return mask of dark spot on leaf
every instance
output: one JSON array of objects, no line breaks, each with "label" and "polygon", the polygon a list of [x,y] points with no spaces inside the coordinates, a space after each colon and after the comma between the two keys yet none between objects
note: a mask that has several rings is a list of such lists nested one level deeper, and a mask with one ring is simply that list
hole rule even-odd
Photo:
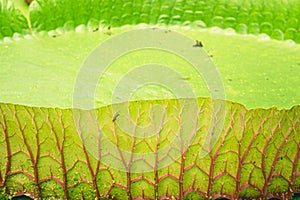
[{"label": "dark spot on leaf", "polygon": [[105,34],[109,36],[113,35],[112,34],[111,30],[110,32],[111,26],[108,26],[108,31],[103,34]]},{"label": "dark spot on leaf", "polygon": [[113,116],[112,121],[115,122],[120,114],[118,113],[117,113]]},{"label": "dark spot on leaf", "polygon": [[53,38],[56,38],[58,36],[56,35],[52,35]]},{"label": "dark spot on leaf", "polygon": [[203,47],[203,45],[201,41],[196,40],[196,44],[193,45],[193,47]]},{"label": "dark spot on leaf", "polygon": [[295,199],[300,198],[300,193],[295,193],[292,199]]},{"label": "dark spot on leaf", "polygon": [[97,28],[93,29],[93,32],[95,32],[99,30],[98,26]]},{"label": "dark spot on leaf", "polygon": [[33,199],[25,195],[20,195],[22,196],[13,197],[12,200],[33,200]]},{"label": "dark spot on leaf", "polygon": [[228,79],[228,81],[232,81],[232,79]]}]

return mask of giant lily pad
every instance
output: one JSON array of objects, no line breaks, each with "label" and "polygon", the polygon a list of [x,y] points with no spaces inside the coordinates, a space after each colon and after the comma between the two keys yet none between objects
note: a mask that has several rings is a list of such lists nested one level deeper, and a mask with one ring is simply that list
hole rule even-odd
[{"label": "giant lily pad", "polygon": [[[28,9],[25,4],[16,4],[0,0],[0,84],[0,150],[5,153],[0,155],[0,188],[3,199],[24,194],[39,198],[89,199],[102,198],[129,199],[147,198],[152,199],[203,199],[224,197],[232,199],[241,198],[254,198],[289,197],[300,192],[300,171],[299,167],[300,149],[300,101],[299,84],[300,60],[299,1],[288,1],[278,0],[270,2],[252,1],[128,1],[77,1],[35,0]],[[97,86],[94,102],[96,108],[91,110],[73,109],[73,94],[79,72],[88,57],[96,47],[121,34],[146,27],[151,28],[161,28],[184,35],[192,41],[200,40],[204,46],[200,50],[207,54],[207,62],[214,63],[222,78],[226,96],[220,109],[222,118],[219,122],[215,116],[220,114],[215,106],[219,100],[213,98],[203,79],[186,60],[168,52],[146,49],[124,55],[113,62]],[[111,102],[112,95],[118,82],[135,66],[154,62],[169,66],[183,77],[179,80],[188,84],[195,92],[195,99],[176,97],[164,87],[153,85],[136,91],[127,102]],[[153,129],[142,129],[153,122]],[[127,124],[126,116],[131,116]]]}]

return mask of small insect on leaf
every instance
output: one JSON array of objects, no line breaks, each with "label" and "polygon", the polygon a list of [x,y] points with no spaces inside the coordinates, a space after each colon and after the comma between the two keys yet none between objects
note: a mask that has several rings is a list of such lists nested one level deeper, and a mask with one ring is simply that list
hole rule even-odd
[{"label": "small insect on leaf", "polygon": [[115,122],[116,121],[120,114],[118,113],[117,113],[113,116],[112,121],[113,122]]},{"label": "small insect on leaf", "polygon": [[95,32],[99,30],[98,26],[97,28],[95,28],[94,27],[93,32]]},{"label": "small insect on leaf", "polygon": [[108,26],[107,31],[105,34],[110,36],[111,34],[112,36],[111,27],[112,26]]},{"label": "small insect on leaf", "polygon": [[193,45],[193,47],[203,47],[203,45],[201,41],[196,40],[196,44]]}]

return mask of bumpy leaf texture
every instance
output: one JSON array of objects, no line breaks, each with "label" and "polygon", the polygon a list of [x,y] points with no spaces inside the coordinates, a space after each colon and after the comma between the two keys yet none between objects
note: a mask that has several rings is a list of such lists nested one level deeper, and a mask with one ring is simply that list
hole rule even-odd
[{"label": "bumpy leaf texture", "polygon": [[9,37],[13,36],[13,34],[17,33],[22,34],[29,33],[29,29],[28,24],[25,17],[22,15],[20,11],[16,9],[12,6],[9,6],[7,0],[2,0],[4,1],[0,1],[0,39],[4,38],[5,37]]},{"label": "bumpy leaf texture", "polygon": [[46,30],[52,30],[63,26],[68,22],[76,27],[81,24],[96,23],[100,20],[103,24],[115,27],[127,24],[133,25],[142,23],[151,24],[178,25],[191,26],[203,28],[208,27],[217,26],[221,28],[234,28],[238,33],[247,34],[255,34],[264,33],[275,39],[281,40],[286,39],[292,39],[300,44],[300,33],[299,29],[300,25],[300,1],[296,0],[281,0],[263,1],[241,0],[200,0],[196,1],[184,0],[180,1],[172,0],[168,1],[152,0],[140,1],[142,0],[118,0],[114,1],[98,0],[91,1],[81,0],[76,1],[64,0],[36,0],[37,4],[32,5],[31,20],[34,29],[39,31]]},{"label": "bumpy leaf texture", "polygon": [[[247,110],[242,106],[236,103],[227,102],[225,122],[219,139],[211,151],[204,150],[207,154],[200,156],[199,154],[213,118],[212,112],[208,108],[212,106],[212,100],[199,98],[197,102],[197,116],[189,123],[193,126],[188,134],[184,129],[184,110],[189,108],[189,100],[165,100],[129,102],[127,109],[120,113],[120,117],[128,112],[135,126],[149,123],[153,118],[152,112],[156,105],[161,105],[164,115],[160,119],[154,132],[148,131],[149,137],[136,137],[139,132],[135,128],[129,133],[120,128],[117,122],[120,118],[116,117],[112,106],[103,107],[92,111],[81,111],[88,115],[94,112],[91,118],[98,130],[92,142],[86,142],[91,135],[83,133],[86,129],[76,125],[86,122],[74,116],[71,109],[44,108],[7,104],[0,104],[0,131],[1,151],[0,178],[1,189],[3,194],[13,195],[27,193],[34,197],[74,199],[114,198],[119,199],[158,199],[171,198],[202,199],[224,197],[232,199],[241,198],[253,198],[268,197],[289,198],[293,193],[300,192],[300,107],[296,106],[288,110],[277,110],[276,108]],[[106,151],[100,150],[106,147],[107,140],[111,142],[117,149],[114,154],[112,149]],[[152,160],[138,156],[138,153],[144,154],[151,153],[155,155]],[[118,165],[107,166],[109,159]],[[167,149],[164,154],[159,153],[163,149]],[[136,168],[145,167],[145,171]],[[100,135],[101,130],[106,135]],[[128,156],[125,151],[129,152]]]}]

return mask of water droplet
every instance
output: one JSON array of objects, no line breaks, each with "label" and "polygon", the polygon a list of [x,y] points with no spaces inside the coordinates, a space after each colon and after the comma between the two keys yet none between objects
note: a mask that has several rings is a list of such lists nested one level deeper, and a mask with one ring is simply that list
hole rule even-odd
[{"label": "water droplet", "polygon": [[224,34],[227,35],[236,35],[236,31],[232,28],[228,28],[224,30]]},{"label": "water droplet", "polygon": [[75,26],[73,21],[69,21],[65,23],[64,26],[64,30],[67,31],[73,31]]},{"label": "water droplet", "polygon": [[221,28],[217,27],[212,27],[211,29],[210,27],[210,32],[213,33],[223,33],[223,30]]},{"label": "water droplet", "polygon": [[270,36],[266,34],[262,33],[264,34],[261,34],[258,36],[258,40],[261,41],[269,41],[270,40]]},{"label": "water droplet", "polygon": [[23,39],[22,38],[20,34],[16,33],[13,34],[13,38],[15,41],[19,41]]},{"label": "water droplet", "polygon": [[87,29],[85,25],[81,24],[82,25],[78,25],[75,29],[76,32],[81,33],[86,31]]},{"label": "water droplet", "polygon": [[213,16],[212,23],[213,25],[219,27],[223,28],[224,26],[224,20],[222,16],[215,16],[214,18]]},{"label": "water droplet", "polygon": [[52,30],[48,32],[48,35],[51,37],[55,37],[59,34],[54,30]]},{"label": "water droplet", "polygon": [[38,33],[38,35],[44,37],[42,36],[48,35],[48,32],[44,31],[42,31]]},{"label": "water droplet", "polygon": [[62,28],[57,28],[56,31],[58,35],[62,35],[64,33],[64,29]]},{"label": "water droplet", "polygon": [[94,31],[94,32],[98,30],[99,30],[99,21],[95,19],[90,19],[88,22],[87,27],[89,32],[90,31]]},{"label": "water droplet", "polygon": [[249,31],[248,29],[249,33],[255,34],[253,35],[258,35],[260,32],[260,27],[258,23],[251,23],[249,27]]},{"label": "water droplet", "polygon": [[30,39],[34,38],[30,35],[28,34],[23,37],[26,39]]},{"label": "water droplet", "polygon": [[10,43],[14,41],[9,37],[4,37],[3,42],[6,43]]},{"label": "water droplet", "polygon": [[279,29],[275,29],[272,33],[271,37],[278,40],[283,40],[284,38],[284,36],[281,30]]},{"label": "water droplet", "polygon": [[207,27],[206,23],[201,20],[197,20],[193,22],[192,21],[191,26],[193,28],[206,28]]},{"label": "water droplet", "polygon": [[237,25],[236,29],[237,33],[243,34],[247,34],[247,31],[248,27],[244,24],[240,24],[238,25]]},{"label": "water droplet", "polygon": [[285,44],[290,47],[292,47],[296,45],[295,41],[291,40],[286,40]]}]

